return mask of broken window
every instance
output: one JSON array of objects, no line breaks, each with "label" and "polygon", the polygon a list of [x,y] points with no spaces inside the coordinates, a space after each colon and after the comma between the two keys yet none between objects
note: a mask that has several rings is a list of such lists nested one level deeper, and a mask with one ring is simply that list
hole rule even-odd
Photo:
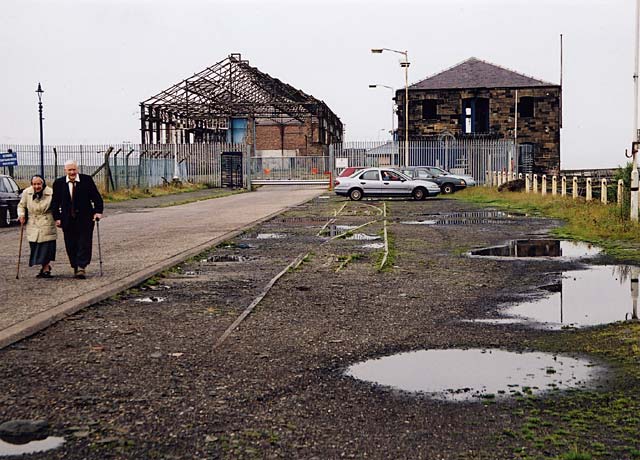
[{"label": "broken window", "polygon": [[519,116],[522,118],[534,118],[534,97],[521,97],[519,100]]},{"label": "broken window", "polygon": [[427,99],[422,101],[422,118],[426,120],[432,120],[437,119],[437,100]]}]

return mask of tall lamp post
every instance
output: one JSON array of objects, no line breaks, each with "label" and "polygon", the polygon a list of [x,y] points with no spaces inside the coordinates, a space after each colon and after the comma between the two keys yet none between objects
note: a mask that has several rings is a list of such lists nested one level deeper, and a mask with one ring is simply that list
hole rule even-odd
[{"label": "tall lamp post", "polygon": [[408,51],[403,51],[386,48],[375,48],[370,51],[375,54],[380,54],[384,51],[393,52],[404,56],[404,60],[400,64],[401,67],[405,69],[405,119],[404,154],[404,166],[409,166],[409,146],[408,142],[409,134],[409,110],[408,87],[408,69],[410,64],[408,58]]},{"label": "tall lamp post", "polygon": [[42,95],[44,91],[42,89],[39,81],[36,92],[38,96],[39,116],[40,141],[40,175],[44,178],[44,155],[43,134],[43,119],[42,115],[43,111],[42,100]]}]

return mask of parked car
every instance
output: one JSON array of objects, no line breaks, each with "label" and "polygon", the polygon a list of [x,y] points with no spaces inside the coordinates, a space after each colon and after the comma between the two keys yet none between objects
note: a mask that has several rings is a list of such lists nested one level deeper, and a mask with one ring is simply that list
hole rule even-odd
[{"label": "parked car", "polygon": [[436,166],[420,166],[420,168],[424,168],[434,175],[438,176],[445,175],[443,176],[457,177],[462,179],[466,181],[467,186],[476,186],[477,184],[475,179],[471,175],[461,174],[455,174]]},{"label": "parked car", "polygon": [[358,171],[364,168],[360,167],[347,167],[342,170],[338,175],[338,177],[348,177],[354,174]]},{"label": "parked car", "polygon": [[432,172],[426,167],[410,167],[401,170],[403,173],[411,177],[415,180],[428,180],[438,184],[443,194],[450,194],[467,187],[467,182],[463,179],[459,177],[451,175],[439,174],[437,175]]},{"label": "parked car", "polygon": [[436,183],[425,180],[414,180],[398,171],[390,168],[368,168],[357,172],[349,177],[340,177],[335,180],[334,185],[334,190],[337,195],[346,196],[355,201],[359,200],[364,196],[376,197],[391,196],[411,196],[417,200],[422,200],[428,197],[437,196],[440,192],[440,188]]},{"label": "parked car", "polygon": [[0,227],[5,227],[10,225],[12,220],[17,219],[17,207],[20,200],[22,191],[12,177],[5,175],[0,175]]}]

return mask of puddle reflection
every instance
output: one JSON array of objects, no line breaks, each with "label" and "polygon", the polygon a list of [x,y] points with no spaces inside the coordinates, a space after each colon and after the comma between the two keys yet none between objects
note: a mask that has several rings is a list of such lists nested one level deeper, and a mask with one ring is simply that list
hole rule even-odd
[{"label": "puddle reflection", "polygon": [[0,440],[0,456],[14,456],[46,451],[58,448],[64,443],[64,438],[60,437],[51,437],[53,436],[40,440],[34,440],[23,443],[15,443],[7,442],[1,439]]},{"label": "puddle reflection", "polygon": [[469,253],[473,256],[507,257],[511,258],[534,257],[563,257],[576,258],[594,256],[601,252],[601,248],[588,243],[550,239],[528,239],[526,240],[511,240],[506,245],[485,248],[472,251]]},{"label": "puddle reflection", "polygon": [[629,319],[638,319],[637,305],[638,301],[638,275],[640,268],[633,266],[595,266],[586,270],[563,272],[559,287],[550,295],[541,299],[516,305],[505,310],[504,314],[511,317],[517,317],[545,324],[548,328],[579,327],[599,325]]},{"label": "puddle reflection", "polygon": [[601,370],[588,361],[565,356],[538,352],[520,353],[494,349],[449,350],[425,350],[395,355],[356,364],[350,367],[345,373],[357,379],[410,392],[423,393],[435,399],[455,401],[467,401],[481,398],[492,399],[524,394],[539,394],[554,389],[582,388],[587,386]]}]

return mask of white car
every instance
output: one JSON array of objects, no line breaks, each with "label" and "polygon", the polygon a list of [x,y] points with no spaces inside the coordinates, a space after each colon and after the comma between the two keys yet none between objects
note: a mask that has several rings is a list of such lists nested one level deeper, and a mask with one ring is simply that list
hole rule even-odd
[{"label": "white car", "polygon": [[348,177],[340,177],[335,180],[334,185],[334,190],[337,195],[349,197],[352,200],[359,200],[364,196],[373,197],[410,196],[417,200],[421,200],[438,195],[441,191],[439,186],[435,183],[427,180],[415,180],[396,170],[389,168],[368,168],[359,171]]},{"label": "white car", "polygon": [[461,179],[465,181],[467,186],[477,186],[476,181],[473,177],[469,175],[459,174],[454,174],[441,168],[434,166],[421,166],[420,169],[424,169],[428,171],[432,174],[436,176],[447,176]]}]

